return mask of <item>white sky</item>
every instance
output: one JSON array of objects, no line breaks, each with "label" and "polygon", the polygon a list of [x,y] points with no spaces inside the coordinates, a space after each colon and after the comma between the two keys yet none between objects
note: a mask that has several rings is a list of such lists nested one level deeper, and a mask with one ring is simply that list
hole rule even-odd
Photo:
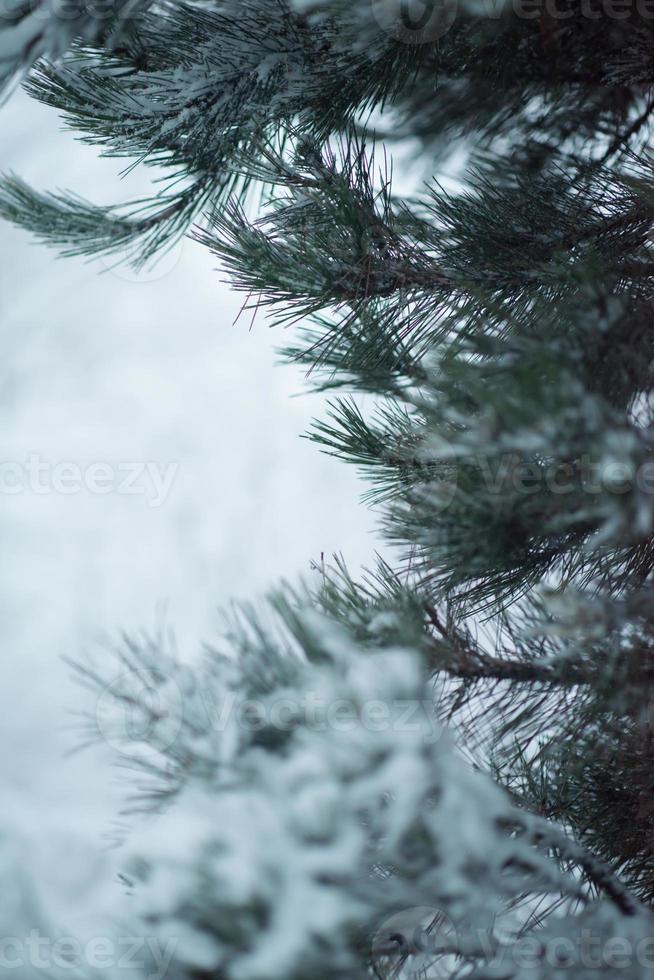
[{"label": "white sky", "polygon": [[[64,260],[15,229],[0,224],[0,325],[3,355],[0,361],[1,461],[23,464],[32,453],[50,464],[70,462],[84,468],[99,460],[114,465],[138,460],[179,467],[172,491],[164,505],[152,509],[142,496],[46,493],[0,494],[0,609],[4,652],[0,662],[2,830],[23,835],[36,884],[56,921],[77,915],[98,872],[94,857],[112,815],[112,779],[102,752],[63,759],[75,737],[66,731],[67,713],[81,699],[61,655],[78,658],[121,629],[153,628],[162,608],[185,657],[214,635],[215,609],[234,597],[254,597],[280,578],[307,574],[311,560],[341,549],[354,568],[370,560],[379,542],[371,533],[373,518],[357,499],[364,488],[351,467],[324,456],[299,436],[322,409],[318,397],[291,398],[304,385],[300,371],[275,365],[274,345],[283,339],[260,319],[251,332],[247,319],[233,325],[240,301],[221,282],[210,254],[187,242],[153,282],[79,260]],[[119,186],[120,161],[100,161],[94,150],[61,133],[57,115],[17,93],[0,112],[0,171],[13,170],[41,189],[70,188],[102,204],[134,195],[134,182]]]}]

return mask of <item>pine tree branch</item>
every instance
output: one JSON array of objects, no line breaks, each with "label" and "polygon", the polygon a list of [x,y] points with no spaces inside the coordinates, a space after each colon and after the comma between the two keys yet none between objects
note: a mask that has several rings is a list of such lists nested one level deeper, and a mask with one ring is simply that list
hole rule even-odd
[{"label": "pine tree branch", "polygon": [[[592,684],[595,667],[590,672],[568,662],[549,665],[492,656],[471,643],[470,636],[463,637],[460,632],[443,624],[434,606],[426,603],[425,608],[428,621],[445,645],[439,642],[434,646],[432,666],[460,680],[474,682],[485,680],[510,683],[516,685],[540,685],[553,688],[569,688]],[[444,651],[447,659],[443,657]]]}]

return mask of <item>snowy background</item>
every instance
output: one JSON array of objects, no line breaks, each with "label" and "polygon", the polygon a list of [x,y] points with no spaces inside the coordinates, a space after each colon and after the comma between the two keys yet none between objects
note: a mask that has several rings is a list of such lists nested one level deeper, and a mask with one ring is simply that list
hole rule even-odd
[{"label": "snowy background", "polygon": [[[2,261],[0,265],[2,462],[23,465],[31,455],[48,464],[151,463],[177,472],[170,493],[159,507],[146,495],[22,491],[0,494],[1,549],[0,596],[3,654],[0,666],[2,816],[0,820],[0,870],[3,876],[3,935],[33,928],[71,933],[98,928],[92,922],[121,892],[107,872],[106,841],[121,789],[101,748],[67,757],[78,741],[72,713],[83,699],[62,656],[78,659],[116,637],[120,630],[153,629],[163,621],[175,631],[181,656],[190,657],[216,632],[216,609],[234,598],[255,597],[280,578],[309,574],[310,561],[342,549],[353,568],[369,560],[376,546],[372,517],[358,501],[362,489],[354,472],[298,437],[322,408],[317,396],[293,397],[305,386],[300,370],[276,364],[275,346],[283,339],[260,319],[251,331],[246,318],[234,324],[240,300],[223,285],[209,252],[187,241],[155,270],[142,276],[80,260],[63,260],[16,229],[1,224]],[[62,131],[57,116],[18,93],[0,111],[0,171],[13,170],[40,189],[70,188],[102,204],[132,196],[141,186],[118,179],[121,161],[106,161]]]}]

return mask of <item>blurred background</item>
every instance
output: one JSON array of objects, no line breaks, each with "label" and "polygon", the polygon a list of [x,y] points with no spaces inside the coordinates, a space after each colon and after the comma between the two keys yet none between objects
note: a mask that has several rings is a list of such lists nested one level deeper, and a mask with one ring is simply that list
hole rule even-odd
[{"label": "blurred background", "polygon": [[[79,742],[73,712],[90,706],[63,657],[79,660],[115,641],[120,631],[153,630],[165,623],[175,634],[180,656],[191,659],[217,632],[216,609],[234,598],[254,598],[280,579],[309,575],[311,561],[341,550],[354,570],[374,554],[373,517],[358,500],[363,487],[350,467],[321,455],[314,446],[299,438],[322,408],[322,398],[308,394],[301,370],[278,364],[274,348],[284,340],[260,316],[251,329],[249,315],[235,322],[241,299],[228,290],[208,251],[188,241],[142,275],[98,262],[60,258],[22,232],[0,224],[1,438],[0,463],[23,467],[30,458],[45,467],[43,479],[16,492],[0,492],[3,561],[0,567],[0,604],[3,647],[0,674],[2,736],[0,846],[5,929],[41,928],[69,935],[98,928],[96,922],[122,893],[108,870],[112,858],[104,838],[121,800],[121,782],[101,746],[70,755]],[[12,170],[41,190],[72,189],[100,204],[139,196],[149,175],[120,179],[125,161],[105,160],[64,131],[56,114],[16,92],[0,111],[0,171]],[[56,491],[46,476],[57,464],[72,464],[84,471],[96,464],[148,464],[173,478],[165,493]]]}]

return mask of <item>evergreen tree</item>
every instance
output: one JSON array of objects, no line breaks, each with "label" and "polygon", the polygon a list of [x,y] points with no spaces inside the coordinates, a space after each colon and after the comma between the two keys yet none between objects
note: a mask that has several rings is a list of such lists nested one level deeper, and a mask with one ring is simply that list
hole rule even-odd
[{"label": "evergreen tree", "polygon": [[[146,930],[178,940],[172,976],[185,980],[311,980],[372,975],[511,980],[654,976],[654,782],[649,765],[652,742],[654,501],[652,332],[654,171],[651,155],[653,9],[608,0],[532,0],[499,3],[374,0],[171,2],[115,8],[99,29],[86,9],[50,44],[29,49],[40,56],[24,82],[31,95],[57,109],[77,133],[106,152],[167,169],[163,189],[150,199],[101,208],[71,195],[36,192],[12,175],[0,187],[0,213],[69,254],[115,253],[139,265],[188,232],[217,254],[248,307],[294,328],[287,356],[305,365],[316,387],[334,392],[329,415],[310,434],[321,449],[361,467],[398,558],[355,582],[341,559],[320,572],[320,585],[280,589],[263,613],[247,606],[228,623],[226,642],[193,671],[176,664],[157,641],[126,645],[131,680],[110,692],[143,714],[148,752],[135,743],[132,754],[147,778],[139,793],[143,814],[125,845],[126,912]],[[411,141],[430,178],[411,199],[393,190],[391,156]],[[106,690],[114,668],[84,675],[95,690]],[[437,180],[453,172],[461,177],[449,192]],[[118,739],[109,716],[100,727]],[[24,51],[12,72],[31,61]]]}]

